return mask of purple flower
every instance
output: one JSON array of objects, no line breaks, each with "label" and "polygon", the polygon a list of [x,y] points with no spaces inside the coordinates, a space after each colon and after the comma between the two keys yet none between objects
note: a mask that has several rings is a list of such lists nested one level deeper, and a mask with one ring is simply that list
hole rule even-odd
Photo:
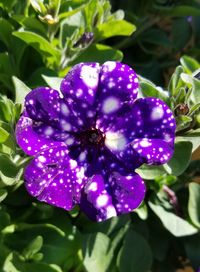
[{"label": "purple flower", "polygon": [[139,206],[145,196],[145,184],[139,175],[135,173],[135,169],[144,163],[151,164],[162,164],[167,162],[173,155],[175,127],[175,121],[171,111],[166,104],[156,98],[141,98],[136,100],[138,89],[138,79],[135,73],[129,66],[116,62],[108,61],[101,66],[97,63],[81,63],[73,67],[61,83],[61,92],[45,87],[36,88],[25,97],[25,109],[17,125],[16,132],[17,142],[27,155],[35,156],[27,167],[24,174],[26,189],[39,200],[71,211],[75,204],[79,204],[82,210],[92,219],[102,221],[114,216],[129,212]]}]

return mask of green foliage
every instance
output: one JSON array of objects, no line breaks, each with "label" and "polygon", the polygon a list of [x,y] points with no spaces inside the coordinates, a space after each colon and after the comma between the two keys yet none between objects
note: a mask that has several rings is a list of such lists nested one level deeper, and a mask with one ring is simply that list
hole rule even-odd
[{"label": "green foliage", "polygon": [[[200,62],[200,22],[199,15],[200,5],[198,1],[142,0],[113,1],[103,0],[32,0],[28,1],[0,0],[0,272],[71,272],[95,272],[152,271],[169,272],[185,266],[184,260],[188,259],[188,264],[193,272],[200,267],[200,238],[199,234],[200,222],[200,208],[199,161],[191,162],[192,153],[200,147]],[[21,114],[25,96],[33,88],[44,85],[58,90],[62,79],[75,63],[97,61],[101,63],[108,60],[122,61],[133,67],[139,75],[140,88],[139,97],[157,97],[166,102],[174,113],[177,125],[174,155],[167,164],[160,166],[152,166],[144,165],[135,171],[146,181],[147,191],[144,201],[134,212],[99,223],[92,222],[83,215],[77,207],[69,212],[38,202],[26,193],[23,183],[23,171],[30,159],[16,144],[15,135],[15,125]],[[94,37],[87,41],[82,40],[85,32],[92,32]]]},{"label": "green foliage", "polygon": [[[117,265],[120,271],[125,272],[125,271],[136,272],[142,271],[147,272],[151,268],[153,259],[151,249],[144,237],[133,230],[131,228],[126,235],[124,239],[124,242],[121,249],[120,250],[117,259]],[[135,247],[133,249],[133,245],[134,243]]]}]

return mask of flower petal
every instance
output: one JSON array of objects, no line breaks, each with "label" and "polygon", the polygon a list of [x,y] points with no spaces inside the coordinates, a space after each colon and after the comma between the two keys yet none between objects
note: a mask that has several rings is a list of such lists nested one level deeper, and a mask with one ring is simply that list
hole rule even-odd
[{"label": "flower petal", "polygon": [[127,65],[117,62],[112,61],[108,61],[103,64],[101,70],[99,82],[99,87],[97,95],[97,102],[96,100],[98,115],[98,119],[97,123],[99,128],[101,128],[105,130],[109,123],[115,120],[116,116],[117,116],[124,106],[124,103],[128,101],[134,101],[137,96],[138,90],[138,79],[134,70]]},{"label": "flower petal", "polygon": [[15,133],[16,135],[16,139],[18,144],[26,154],[30,155],[34,155],[38,153],[42,150],[55,146],[60,146],[65,145],[64,143],[55,141],[56,140],[48,139],[43,137],[39,134],[34,131],[33,126],[33,120],[28,117],[22,115],[17,124]]},{"label": "flower petal", "polygon": [[35,157],[32,161],[27,167],[24,175],[26,188],[32,196],[37,197],[38,200],[69,210],[73,208],[74,204],[78,203],[80,199],[80,192],[83,187],[85,182],[85,178],[84,171],[83,167],[78,167],[77,162],[71,159],[68,155],[68,151],[66,147],[53,147],[43,151]]},{"label": "flower petal", "polygon": [[57,91],[47,87],[41,87],[33,90],[26,96],[25,101],[25,105],[28,116],[32,119],[36,121],[41,121],[47,123],[58,120],[60,118],[58,118],[60,110],[60,104],[59,100],[60,100],[59,94]]},{"label": "flower petal", "polygon": [[101,221],[106,220],[114,216],[129,212],[138,207],[144,198],[145,194],[145,187],[144,183],[140,177],[135,173],[131,175],[127,176],[123,176],[116,172],[113,172],[108,179],[100,175],[94,175],[87,183],[82,194],[81,203],[80,205],[82,210],[92,219],[97,221]]},{"label": "flower petal", "polygon": [[66,76],[61,83],[61,92],[63,93],[64,97],[68,102],[71,106],[76,116],[80,118],[84,123],[86,127],[91,127],[91,121],[94,125],[94,118],[96,109],[94,107],[94,103],[96,96],[96,92],[98,88],[100,67],[98,63],[81,63],[74,66],[69,72]]},{"label": "flower petal", "polygon": [[[135,152],[131,151],[132,147],[137,152],[142,159],[141,162],[150,163],[162,164],[170,159],[173,153],[176,126],[175,123],[175,119],[169,107],[162,101],[156,98],[143,98],[136,100],[133,104],[129,104],[130,110],[127,110],[124,116],[117,119],[110,125],[109,129],[106,133],[106,144],[109,149],[116,154],[118,158],[129,160],[135,162]],[[129,156],[127,150],[129,150]]]},{"label": "flower petal", "polygon": [[51,89],[47,87],[41,87],[31,91],[26,97],[25,100],[26,113],[29,117],[35,121],[40,122],[43,124],[49,125],[62,131],[73,132],[77,132],[78,128],[82,128],[83,124],[81,120],[74,115],[73,110],[66,100],[60,98],[58,91]]},{"label": "flower petal", "polygon": [[144,163],[151,164],[157,164],[157,165],[166,163],[172,157],[174,150],[171,144],[170,146],[166,141],[157,139],[150,139],[144,138],[142,139],[135,139],[131,145],[135,151],[139,154]]}]

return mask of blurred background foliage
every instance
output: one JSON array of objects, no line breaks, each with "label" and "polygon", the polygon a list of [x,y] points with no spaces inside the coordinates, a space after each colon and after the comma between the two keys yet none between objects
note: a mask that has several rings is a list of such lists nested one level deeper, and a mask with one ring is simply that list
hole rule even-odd
[{"label": "blurred background foliage", "polygon": [[[154,0],[144,1],[128,0],[124,1],[90,0],[0,0],[0,272],[80,272],[84,271],[93,272],[191,272],[198,271],[200,264],[200,158],[197,150],[200,144],[200,71],[200,4],[198,0]],[[101,63],[107,60],[122,60],[134,68],[140,76],[140,97],[153,96],[162,99],[170,106],[176,118],[177,124],[175,152],[173,158],[163,166],[143,166],[136,170],[146,182],[148,191],[142,205],[132,213],[100,223],[92,222],[83,215],[77,207],[70,213],[38,202],[27,194],[23,185],[23,170],[30,160],[16,144],[14,131],[16,123],[21,113],[25,96],[32,88],[44,85],[58,89],[62,78],[74,64],[84,61],[97,61]]]}]

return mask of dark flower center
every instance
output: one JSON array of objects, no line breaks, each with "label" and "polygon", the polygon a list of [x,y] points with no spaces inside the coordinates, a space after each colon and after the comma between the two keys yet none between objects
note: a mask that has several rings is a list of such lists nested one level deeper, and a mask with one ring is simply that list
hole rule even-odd
[{"label": "dark flower center", "polygon": [[89,145],[102,146],[104,145],[105,137],[105,136],[102,131],[99,131],[101,130],[94,128],[96,129],[87,130],[80,133],[79,133],[78,137],[81,142],[81,144],[85,146]]}]

